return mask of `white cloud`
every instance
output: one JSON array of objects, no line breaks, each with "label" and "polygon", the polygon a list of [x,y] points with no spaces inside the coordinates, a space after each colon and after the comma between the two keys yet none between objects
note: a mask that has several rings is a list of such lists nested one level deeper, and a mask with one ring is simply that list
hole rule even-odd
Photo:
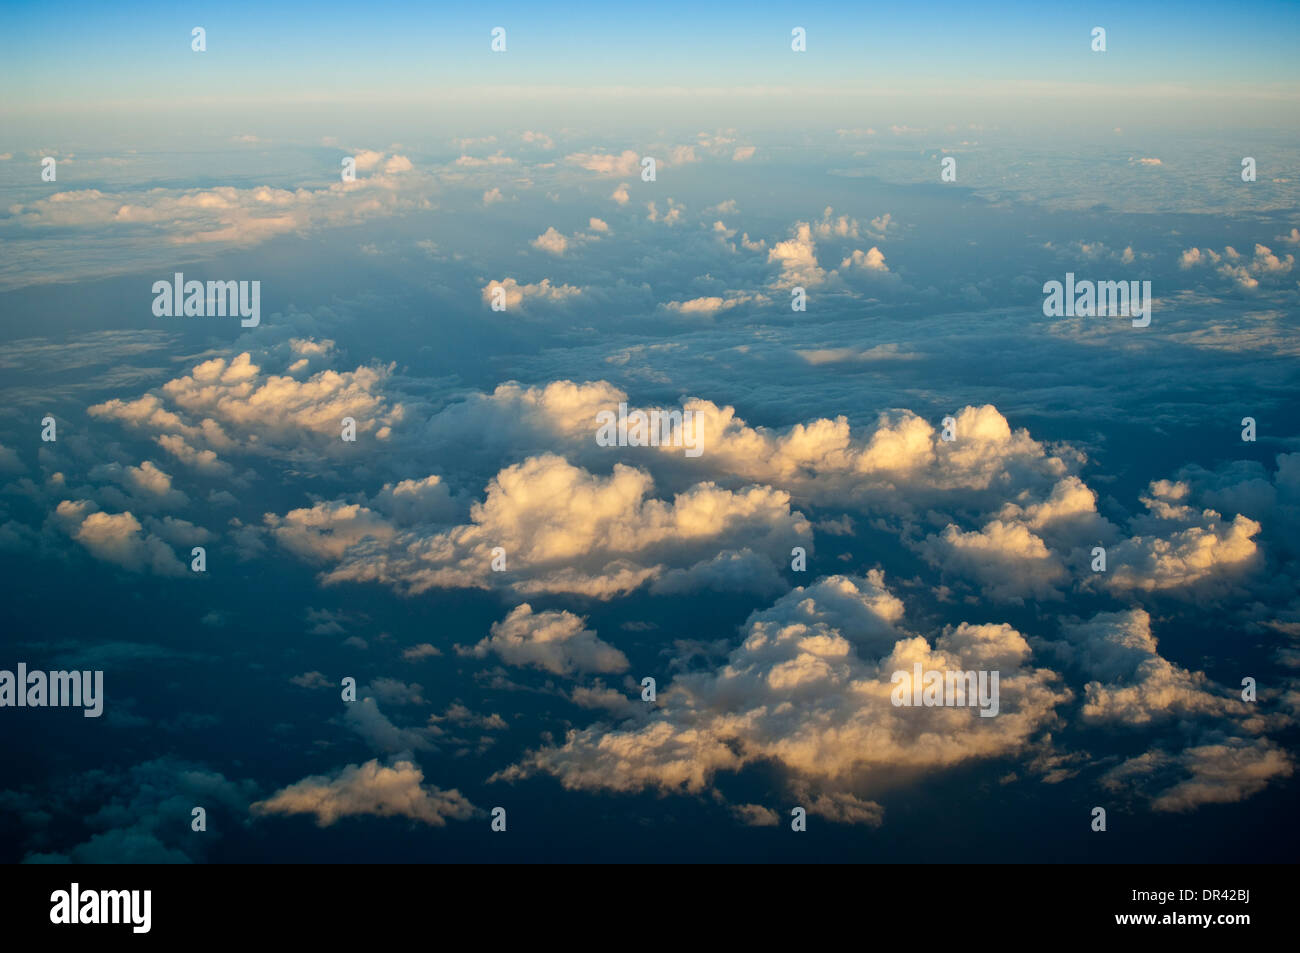
[{"label": "white cloud", "polygon": [[533,666],[565,677],[581,672],[616,673],[626,671],[629,666],[627,658],[621,651],[598,638],[596,632],[584,628],[584,619],[566,611],[534,612],[526,602],[512,610],[503,621],[492,624],[490,637],[481,640],[469,653],[482,658],[493,652],[506,664],[518,666]]},{"label": "white cloud", "polygon": [[307,777],[252,805],[251,812],[255,815],[286,814],[311,814],[320,827],[330,826],[343,817],[363,815],[386,817],[404,817],[437,827],[445,827],[447,819],[465,820],[477,813],[472,804],[455,789],[446,791],[423,784],[423,771],[410,760],[396,760],[390,765],[381,765],[377,759],[359,765],[349,765],[333,776],[316,775]]},{"label": "white cloud", "polygon": [[[1053,710],[1071,695],[1056,688],[1053,672],[1029,667],[1030,649],[1024,638],[1008,625],[963,625],[945,630],[933,644],[902,629],[903,606],[874,571],[862,579],[834,576],[789,593],[769,609],[751,615],[744,640],[717,671],[680,674],[659,691],[656,706],[616,727],[601,723],[569,732],[564,742],[535,749],[493,779],[514,780],[542,773],[554,775],[568,789],[704,793],[717,775],[761,763],[779,768],[790,791],[799,792],[810,812],[843,822],[878,824],[883,811],[869,797],[921,774],[1020,751],[1053,722]],[[911,671],[915,661],[928,670],[1000,669],[1000,714],[982,719],[975,708],[899,708],[891,702],[893,672]]]},{"label": "white cloud", "polygon": [[528,302],[558,303],[581,294],[581,289],[565,284],[553,285],[548,277],[535,284],[519,284],[515,278],[507,278],[501,281],[491,281],[482,288],[482,297],[485,304],[490,307],[493,300],[493,289],[500,286],[505,292],[505,302],[507,310],[512,310]]},{"label": "white cloud", "polygon": [[568,240],[553,227],[549,227],[547,231],[531,242],[534,247],[557,256],[563,255],[568,247]]}]

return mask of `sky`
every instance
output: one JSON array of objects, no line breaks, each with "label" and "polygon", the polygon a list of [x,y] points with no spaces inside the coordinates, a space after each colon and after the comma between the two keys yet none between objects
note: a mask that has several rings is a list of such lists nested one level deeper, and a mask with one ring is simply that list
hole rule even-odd
[{"label": "sky", "polygon": [[[0,18],[0,566],[9,581],[0,668],[0,855],[10,863],[559,861],[1128,862],[1268,861],[1294,856],[1300,653],[1300,270],[1299,8],[1292,4],[892,6],[600,5],[62,5],[7,3]],[[5,672],[101,672],[102,713],[7,703]],[[915,669],[998,677],[996,706],[899,703]],[[1055,313],[1046,305],[1050,283],[1127,283],[1144,314]],[[602,438],[604,419],[670,411],[695,424],[653,446]],[[235,282],[230,310],[205,283],[189,308],[169,299],[174,282]]]}]

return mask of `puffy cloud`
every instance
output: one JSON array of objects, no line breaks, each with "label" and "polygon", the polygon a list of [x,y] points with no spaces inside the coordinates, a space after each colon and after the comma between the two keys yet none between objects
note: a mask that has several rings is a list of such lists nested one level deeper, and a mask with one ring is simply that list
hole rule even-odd
[{"label": "puffy cloud", "polygon": [[712,296],[701,297],[679,302],[670,302],[665,305],[666,309],[686,316],[711,316],[739,305],[764,302],[768,300],[765,296],[740,293],[728,297]]},{"label": "puffy cloud", "polygon": [[576,153],[566,156],[565,162],[604,175],[632,176],[638,174],[640,169],[640,158],[637,153],[631,150],[626,150],[619,155],[600,153]]},{"label": "puffy cloud", "polygon": [[826,274],[818,264],[811,226],[804,221],[796,225],[793,237],[775,244],[768,253],[768,262],[780,264],[781,273],[775,281],[776,287],[814,286],[824,282]]},{"label": "puffy cloud", "polygon": [[152,533],[147,533],[138,519],[130,511],[114,514],[100,512],[93,502],[64,500],[56,508],[54,520],[63,530],[97,558],[133,572],[147,572],[167,576],[184,576],[187,570],[166,542]]},{"label": "puffy cloud", "polygon": [[[1064,447],[1052,455],[1023,429],[1014,431],[994,406],[966,407],[955,414],[957,441],[943,441],[939,429],[907,410],[881,413],[874,424],[855,434],[845,417],[815,419],[781,430],[750,427],[731,406],[719,406],[708,400],[689,398],[679,408],[697,416],[704,453],[694,460],[680,461],[683,472],[762,484],[788,491],[793,499],[820,504],[864,505],[904,515],[945,503],[997,512],[1011,495],[1019,509],[1047,500],[1081,457]],[[567,453],[594,465],[609,452],[593,443],[597,414],[628,400],[627,393],[606,382],[554,381],[544,387],[500,386],[490,394],[473,395],[438,414],[430,423],[430,437],[440,445],[483,444],[513,452],[540,452],[561,442]],[[664,464],[683,455],[680,446],[644,449],[649,465]],[[1099,524],[1084,520],[1080,525],[1092,532]]]},{"label": "puffy cloud", "polygon": [[885,256],[874,245],[869,251],[864,253],[861,249],[854,250],[851,255],[842,261],[841,268],[847,270],[854,269],[880,273],[888,273],[889,269],[885,262]]},{"label": "puffy cloud", "polygon": [[553,285],[548,277],[535,284],[519,284],[515,278],[507,278],[501,281],[491,281],[482,288],[482,297],[485,304],[491,307],[495,287],[503,288],[505,295],[505,303],[508,310],[520,307],[526,302],[558,303],[581,294],[581,289],[564,284]]},{"label": "puffy cloud", "polygon": [[1085,721],[1133,726],[1176,717],[1185,718],[1202,715],[1246,717],[1251,713],[1251,708],[1222,689],[1216,689],[1202,673],[1193,673],[1160,657],[1147,611],[1135,609],[1118,612],[1103,612],[1086,621],[1068,622],[1061,627],[1065,642],[1056,646],[1057,653],[1093,678],[1085,685],[1082,715]]},{"label": "puffy cloud", "polygon": [[589,229],[594,232],[599,232],[603,233],[609,231],[609,227],[607,223],[601,219],[592,216],[589,220]]},{"label": "puffy cloud", "polygon": [[1215,265],[1220,275],[1232,279],[1238,287],[1244,290],[1254,290],[1259,287],[1261,278],[1276,278],[1291,273],[1295,263],[1295,256],[1290,254],[1281,259],[1267,246],[1256,244],[1251,259],[1244,256],[1231,246],[1226,246],[1221,254],[1213,250],[1194,247],[1183,252],[1179,260],[1179,267],[1185,270],[1204,264]]},{"label": "puffy cloud", "polygon": [[836,218],[832,207],[828,206],[824,210],[822,220],[812,225],[813,233],[820,239],[840,238],[859,238],[859,224],[857,220],[844,215]]},{"label": "puffy cloud", "polygon": [[305,814],[314,815],[318,827],[330,826],[343,817],[365,815],[384,817],[405,817],[436,827],[445,827],[447,819],[466,820],[478,811],[457,789],[445,790],[423,784],[423,771],[410,760],[396,760],[390,765],[381,765],[377,759],[360,765],[348,765],[333,776],[317,775],[309,776],[252,805],[251,811],[255,816]]},{"label": "puffy cloud", "polygon": [[568,246],[568,240],[552,226],[547,231],[531,242],[532,246],[548,253],[559,256],[564,254]]},{"label": "puffy cloud", "polygon": [[626,205],[630,200],[627,186],[625,183],[619,185],[612,194],[611,198],[620,205]]},{"label": "puffy cloud", "polygon": [[654,201],[648,202],[646,206],[648,211],[647,219],[652,222],[661,222],[667,225],[675,225],[681,222],[684,207],[669,196],[667,200],[668,209],[661,215]]},{"label": "puffy cloud", "polygon": [[[709,483],[696,484],[669,503],[649,497],[653,482],[647,473],[618,463],[609,477],[598,477],[548,453],[501,470],[487,488],[486,498],[471,507],[471,523],[444,529],[421,527],[400,531],[366,508],[338,502],[322,503],[278,517],[268,514],[266,521],[277,540],[301,557],[336,564],[321,576],[326,583],[379,581],[412,595],[433,588],[490,588],[504,585],[520,593],[567,592],[608,599],[665,576],[669,570],[714,561],[721,550],[746,548],[765,554],[773,564],[783,561],[793,540],[809,541],[812,532],[804,516],[790,510],[788,494],[757,485],[734,493]],[[506,550],[507,572],[491,570],[496,548]],[[716,582],[714,573],[700,572],[701,585]]]},{"label": "puffy cloud", "polygon": [[964,532],[950,523],[940,536],[929,536],[920,549],[932,564],[978,581],[983,585],[982,594],[993,600],[1020,604],[1026,596],[1038,599],[1061,598],[1060,586],[1068,577],[1059,557],[1048,549],[1044,541],[1023,524],[993,519],[978,532]]},{"label": "puffy cloud", "polygon": [[1261,524],[1240,514],[1229,523],[1213,510],[1207,509],[1197,516],[1188,508],[1171,508],[1163,501],[1153,498],[1147,504],[1167,522],[1171,519],[1196,519],[1201,523],[1163,535],[1139,535],[1123,540],[1108,551],[1107,585],[1114,591],[1133,590],[1160,591],[1190,588],[1206,591],[1219,588],[1254,565],[1258,549],[1253,537],[1261,532]]},{"label": "puffy cloud", "polygon": [[[865,578],[831,577],[795,590],[749,620],[744,641],[717,671],[680,674],[659,693],[656,707],[615,727],[602,723],[569,731],[564,742],[528,752],[519,762],[494,776],[494,780],[513,780],[541,773],[554,775],[568,789],[632,791],[650,789],[698,793],[710,788],[716,775],[761,762],[779,767],[791,791],[800,792],[809,811],[843,822],[880,823],[880,807],[865,798],[915,775],[1016,752],[1053,721],[1053,710],[1071,695],[1055,686],[1055,673],[1029,667],[1030,649],[1023,636],[1008,625],[963,625],[945,630],[933,644],[902,629],[903,606],[874,571]],[[894,671],[911,672],[916,661],[926,670],[1000,669],[1000,711],[996,717],[981,717],[974,707],[896,707],[891,701]]]},{"label": "puffy cloud", "polygon": [[258,454],[292,453],[308,447],[313,455],[341,453],[341,422],[345,416],[354,418],[358,435],[371,434],[377,440],[387,440],[405,410],[380,392],[393,367],[360,367],[348,373],[325,369],[301,381],[292,376],[264,373],[247,351],[231,359],[215,358],[196,365],[189,374],[169,381],[156,391],[130,401],[114,399],[88,408],[92,416],[118,420],[132,428],[153,434],[159,444],[182,461],[212,471],[220,468],[218,453],[230,451]]},{"label": "puffy cloud", "polygon": [[535,613],[526,602],[512,610],[503,621],[492,624],[490,637],[479,642],[469,653],[482,658],[493,652],[506,664],[537,667],[557,675],[568,676],[580,672],[619,673],[627,670],[629,662],[621,651],[598,638],[596,632],[583,628],[585,620],[567,611]]},{"label": "puffy cloud", "polygon": [[1212,733],[1200,744],[1174,754],[1156,749],[1130,759],[1108,772],[1102,782],[1113,789],[1135,788],[1148,796],[1155,811],[1188,812],[1206,804],[1223,804],[1241,801],[1261,791],[1272,781],[1292,776],[1295,764],[1288,753],[1267,739],[1225,738]]},{"label": "puffy cloud", "polygon": [[733,161],[747,161],[753,157],[756,152],[756,147],[751,145],[737,147],[734,151],[732,157]]},{"label": "puffy cloud", "polygon": [[499,187],[495,187],[483,193],[482,200],[484,205],[489,205],[503,200],[503,196]]}]

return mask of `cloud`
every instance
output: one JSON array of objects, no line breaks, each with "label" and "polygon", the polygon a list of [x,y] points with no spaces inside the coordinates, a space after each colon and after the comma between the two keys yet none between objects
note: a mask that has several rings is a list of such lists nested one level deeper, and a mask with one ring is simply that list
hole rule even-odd
[{"label": "cloud", "polygon": [[[394,174],[410,171],[409,160],[395,155],[380,175],[360,176],[350,182],[336,182],[324,188],[283,189],[264,185],[248,188],[226,186],[186,189],[153,188],[142,192],[114,193],[94,189],[59,191],[29,203],[10,206],[12,221],[33,229],[108,229],[102,235],[119,235],[123,228],[156,245],[160,240],[172,245],[218,243],[245,247],[281,235],[346,224],[432,207],[423,192],[425,180]],[[382,153],[359,153],[358,170],[373,168],[383,158]],[[167,253],[174,261],[175,249]],[[84,255],[87,245],[78,245]],[[92,234],[82,241],[96,240]]]},{"label": "cloud", "polygon": [[157,443],[184,463],[219,472],[219,453],[290,454],[309,449],[312,455],[337,455],[347,450],[340,438],[343,417],[353,417],[359,440],[366,434],[379,441],[387,440],[405,412],[401,404],[391,402],[380,392],[393,367],[359,367],[347,373],[326,369],[300,380],[288,374],[266,374],[247,351],[231,359],[217,357],[194,366],[189,374],[169,381],[156,391],[130,401],[115,399],[89,407],[90,416],[116,420],[153,436]]},{"label": "cloud", "polygon": [[670,302],[664,305],[666,309],[687,316],[711,316],[741,305],[759,303],[765,303],[768,299],[762,295],[739,293],[728,297],[712,296],[701,297],[679,302]]},{"label": "cloud", "polygon": [[676,166],[693,163],[699,161],[695,151],[694,146],[677,146],[670,152],[668,160],[666,164],[672,166]]},{"label": "cloud", "polygon": [[732,157],[733,161],[747,161],[753,157],[756,152],[756,147],[751,145],[738,147],[734,150]]},{"label": "cloud", "polygon": [[[221,829],[234,829],[244,818],[257,787],[252,781],[233,781],[202,765],[164,757],[126,767],[95,768],[60,780],[26,807],[24,818],[31,843],[39,845],[46,853],[28,852],[23,863],[129,864],[202,862],[221,835]],[[201,804],[207,812],[208,831],[197,835],[190,830],[191,809]],[[0,803],[7,808],[28,801],[27,795],[0,791]],[[51,852],[51,840],[68,830],[78,842]]]},{"label": "cloud", "polygon": [[1150,494],[1142,498],[1149,512],[1149,517],[1134,521],[1139,530],[1148,528],[1153,532],[1137,534],[1114,545],[1107,553],[1108,565],[1106,582],[1111,590],[1165,591],[1191,588],[1202,592],[1217,591],[1255,565],[1258,549],[1254,537],[1263,529],[1260,523],[1240,514],[1229,522],[1211,508],[1199,511],[1179,503],[1188,490],[1185,485],[1156,480],[1150,486]]},{"label": "cloud", "polygon": [[940,536],[929,536],[921,547],[921,552],[931,564],[978,581],[983,595],[995,601],[1021,604],[1026,597],[1038,599],[1060,599],[1062,594],[1059,588],[1067,579],[1067,573],[1059,557],[1048,549],[1043,540],[1022,524],[992,520],[978,532],[964,532],[950,523]]},{"label": "cloud", "polygon": [[[431,745],[423,729],[404,729],[395,724],[380,710],[374,695],[370,694],[346,705],[342,721],[344,725],[358,735],[375,751],[391,755],[406,754],[413,751],[430,749]],[[391,691],[391,686],[385,685],[381,690]]]},{"label": "cloud", "polygon": [[888,273],[889,269],[885,262],[885,256],[874,245],[867,253],[859,249],[853,251],[851,255],[843,260],[840,267],[846,270],[854,269],[880,273]]},{"label": "cloud", "polygon": [[505,291],[505,303],[507,310],[519,308],[526,302],[558,303],[581,294],[581,288],[563,284],[553,285],[548,277],[535,284],[519,284],[515,278],[507,278],[501,281],[491,281],[482,288],[482,297],[485,304],[489,306],[493,303],[493,288],[500,287]]},{"label": "cloud", "polygon": [[[1030,649],[1022,635],[1008,625],[962,625],[945,629],[934,644],[901,628],[905,608],[874,571],[863,578],[833,576],[794,590],[748,620],[744,640],[717,671],[678,674],[659,694],[655,706],[615,727],[602,723],[569,731],[563,743],[538,748],[490,779],[512,781],[540,774],[554,775],[566,789],[701,793],[711,789],[715,776],[760,763],[776,767],[809,811],[845,823],[880,823],[882,811],[869,797],[918,775],[1023,750],[1039,731],[1053,724],[1053,710],[1071,696],[1057,687],[1054,672],[1029,667]],[[896,707],[891,700],[893,672],[911,671],[915,661],[928,670],[1000,669],[1000,713],[983,719],[974,708]]]},{"label": "cloud", "polygon": [[619,185],[612,194],[611,198],[620,205],[625,205],[630,201],[627,184],[624,183]]},{"label": "cloud", "polygon": [[553,227],[549,227],[547,231],[531,242],[532,246],[557,256],[563,255],[568,246],[568,240]]},{"label": "cloud", "polygon": [[1280,259],[1267,245],[1255,244],[1252,258],[1246,258],[1230,245],[1220,253],[1208,248],[1203,250],[1197,247],[1183,251],[1179,260],[1179,267],[1185,271],[1205,264],[1214,265],[1219,274],[1232,280],[1239,289],[1251,291],[1260,288],[1260,279],[1272,280],[1291,273],[1295,263],[1295,256],[1290,254]]},{"label": "cloud", "polygon": [[146,533],[140,521],[129,511],[115,514],[98,511],[95,504],[87,500],[74,501],[64,500],[57,505],[54,521],[93,556],[133,572],[150,572],[156,575],[177,577],[186,575],[187,569],[164,540],[151,533]]},{"label": "cloud", "polygon": [[835,219],[833,209],[829,206],[824,209],[822,221],[812,224],[813,233],[819,238],[828,239],[836,237],[843,238],[860,238],[858,221],[842,215]]},{"label": "cloud", "polygon": [[534,613],[530,605],[525,603],[512,610],[503,621],[492,624],[490,637],[479,642],[469,653],[482,658],[493,652],[506,664],[539,668],[557,675],[568,676],[581,672],[616,673],[626,671],[629,666],[627,658],[621,651],[598,638],[595,632],[584,628],[584,619],[566,611]]},{"label": "cloud", "polygon": [[781,273],[773,284],[782,288],[817,286],[827,278],[825,272],[817,263],[815,243],[812,236],[812,227],[807,223],[801,222],[796,225],[792,238],[776,243],[769,252],[767,261],[781,265]]},{"label": "cloud", "polygon": [[328,827],[345,817],[365,815],[384,817],[405,817],[435,827],[445,827],[448,819],[466,820],[478,812],[457,789],[445,790],[423,784],[423,771],[410,760],[397,760],[388,765],[381,765],[377,759],[360,765],[350,764],[332,776],[320,775],[309,776],[250,806],[254,816],[306,814],[313,815],[319,827]]},{"label": "cloud", "polygon": [[1193,673],[1162,658],[1158,652],[1149,614],[1142,608],[1122,611],[1099,613],[1089,620],[1066,622],[1062,627],[1063,642],[1057,646],[1057,653],[1093,678],[1085,685],[1082,715],[1085,721],[1115,725],[1143,725],[1162,720],[1209,715],[1246,717],[1252,713],[1250,706],[1210,683],[1203,673]]},{"label": "cloud", "polygon": [[441,656],[443,653],[430,643],[421,643],[403,650],[402,655],[403,659],[412,661],[432,657]]},{"label": "cloud", "polygon": [[498,186],[484,192],[482,197],[483,205],[489,205],[503,200],[502,192]]},{"label": "cloud", "polygon": [[1108,772],[1102,782],[1111,789],[1135,788],[1150,798],[1152,809],[1165,812],[1187,812],[1207,804],[1223,804],[1239,802],[1261,791],[1272,781],[1292,776],[1295,764],[1289,754],[1267,739],[1224,738],[1211,734],[1204,743],[1173,754],[1158,748],[1130,759]]},{"label": "cloud", "polygon": [[[649,497],[654,483],[646,472],[617,463],[609,477],[596,476],[551,453],[502,469],[487,487],[486,498],[472,507],[470,523],[449,528],[422,527],[399,531],[368,510],[332,501],[265,520],[275,536],[295,554],[314,561],[337,563],[322,573],[323,582],[380,582],[412,595],[434,588],[509,588],[520,593],[573,593],[607,600],[665,576],[671,568],[687,568],[716,559],[720,551],[749,548],[775,563],[783,562],[792,539],[809,539],[811,532],[805,517],[789,508],[788,494],[757,485],[734,493],[704,482],[676,495],[671,503]],[[497,547],[506,552],[507,572],[495,572],[491,568]],[[702,585],[714,578],[707,572],[699,576]]]},{"label": "cloud", "polygon": [[630,176],[638,174],[640,169],[640,158],[637,153],[631,150],[626,150],[618,155],[603,153],[575,153],[565,157],[565,162],[602,175],[617,176]]},{"label": "cloud", "polygon": [[522,140],[527,143],[539,146],[541,148],[549,150],[554,148],[555,144],[553,140],[550,136],[540,132],[530,131],[524,131],[521,135]]},{"label": "cloud", "polygon": [[514,165],[516,160],[506,156],[499,151],[495,155],[484,157],[475,157],[467,155],[462,155],[455,161],[455,165],[461,168],[479,169],[484,168],[497,168],[503,166]]}]

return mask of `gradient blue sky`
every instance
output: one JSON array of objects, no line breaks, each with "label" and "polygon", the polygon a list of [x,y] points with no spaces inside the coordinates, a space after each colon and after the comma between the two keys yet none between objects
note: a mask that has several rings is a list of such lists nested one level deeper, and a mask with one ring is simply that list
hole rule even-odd
[{"label": "gradient blue sky", "polygon": [[[521,84],[543,86],[885,86],[956,82],[965,90],[991,82],[1100,83],[1115,86],[1184,84],[1196,88],[1295,86],[1294,54],[1300,34],[1300,4],[1264,0],[1246,5],[1213,3],[1075,4],[1005,3],[992,10],[965,3],[841,5],[724,3],[566,4],[562,13],[535,4],[321,3],[246,4],[66,3],[54,10],[40,3],[7,3],[0,7],[0,66],[10,111],[136,100],[161,102],[192,95],[212,100],[253,98],[267,102],[318,97],[409,99],[439,88]],[[495,56],[488,51],[488,32],[497,24],[508,29],[509,55]],[[808,29],[809,53],[795,58],[789,50],[789,29],[797,24]],[[200,25],[208,30],[208,51],[201,59],[189,50],[189,30]],[[1087,44],[1092,26],[1108,29],[1109,51],[1093,56]]]}]

